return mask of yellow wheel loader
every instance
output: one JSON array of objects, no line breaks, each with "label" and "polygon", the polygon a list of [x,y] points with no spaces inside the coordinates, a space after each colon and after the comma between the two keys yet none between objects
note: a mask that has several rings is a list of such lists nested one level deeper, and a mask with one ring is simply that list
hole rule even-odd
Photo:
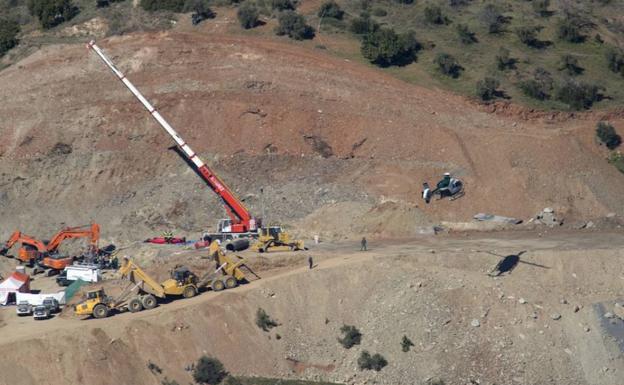
[{"label": "yellow wheel loader", "polygon": [[283,228],[279,226],[272,226],[270,227],[260,228],[258,232],[258,237],[256,242],[251,247],[251,249],[260,253],[278,251],[293,251],[306,250],[303,240],[292,240],[289,234],[283,230]]}]

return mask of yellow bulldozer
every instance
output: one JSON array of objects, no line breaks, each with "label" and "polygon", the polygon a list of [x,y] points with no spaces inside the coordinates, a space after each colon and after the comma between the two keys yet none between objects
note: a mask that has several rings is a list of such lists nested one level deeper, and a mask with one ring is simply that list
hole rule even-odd
[{"label": "yellow bulldozer", "polygon": [[281,226],[262,227],[258,231],[258,237],[255,243],[251,247],[252,250],[262,253],[276,251],[291,251],[306,250],[303,240],[293,240],[287,232],[285,232]]},{"label": "yellow bulldozer", "polygon": [[87,292],[84,301],[74,307],[75,314],[79,316],[91,315],[95,318],[104,318],[108,316],[114,311],[123,311],[138,312],[144,309],[152,309],[156,307],[159,299],[174,297],[190,298],[195,296],[201,288],[210,287],[214,292],[236,287],[241,282],[245,281],[246,277],[242,270],[245,260],[235,255],[235,259],[220,252],[217,256],[219,265],[215,271],[211,271],[199,277],[184,266],[174,268],[171,273],[171,277],[160,284],[152,278],[133,262],[124,257],[119,272],[123,278],[129,280],[129,284],[116,299],[108,296],[102,288]]}]

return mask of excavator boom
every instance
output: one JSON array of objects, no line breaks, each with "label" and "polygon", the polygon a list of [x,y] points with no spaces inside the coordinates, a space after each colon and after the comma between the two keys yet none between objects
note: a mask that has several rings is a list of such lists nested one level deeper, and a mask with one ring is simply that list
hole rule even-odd
[{"label": "excavator boom", "polygon": [[19,231],[15,231],[7,241],[0,251],[0,255],[6,255],[9,249],[17,243],[21,243],[32,247],[36,249],[40,252],[45,252],[47,249],[44,243],[35,239],[34,238],[22,233]]},{"label": "excavator boom", "polygon": [[205,163],[199,157],[164,118],[160,114],[139,91],[125,76],[122,72],[117,69],[113,63],[93,41],[88,43],[88,48],[94,51],[110,69],[142,104],[147,110],[175,142],[185,156],[195,167],[204,180],[219,197],[223,200],[227,212],[233,223],[231,232],[238,233],[242,233],[250,231],[256,231],[256,223],[245,206]]},{"label": "excavator boom", "polygon": [[89,226],[69,227],[62,230],[55,235],[50,241],[47,246],[47,251],[52,252],[56,251],[63,241],[68,239],[83,238],[89,238],[90,245],[93,250],[91,251],[97,251],[100,232],[99,224],[94,223]]}]

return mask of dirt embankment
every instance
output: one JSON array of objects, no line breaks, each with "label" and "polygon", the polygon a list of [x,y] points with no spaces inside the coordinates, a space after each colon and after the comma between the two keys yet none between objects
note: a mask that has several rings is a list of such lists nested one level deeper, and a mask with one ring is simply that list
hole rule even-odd
[{"label": "dirt embankment", "polygon": [[[318,268],[295,267],[239,288],[217,294],[209,292],[192,299],[171,302],[153,310],[134,314],[128,313],[101,320],[55,319],[35,324],[3,311],[7,325],[1,328],[0,348],[11,353],[0,362],[0,383],[37,384],[95,383],[159,384],[164,376],[185,384],[191,377],[185,369],[202,354],[217,356],[235,374],[324,379],[349,383],[414,384],[436,376],[450,383],[512,384],[547,383],[578,385],[619,385],[623,368],[617,348],[600,327],[601,314],[595,312],[593,304],[617,299],[619,277],[613,275],[621,258],[621,234],[572,234],[540,239],[523,236],[504,238],[421,239],[400,244],[371,244],[372,251],[365,253],[353,252],[353,245],[327,246],[314,251]],[[528,249],[513,272],[494,279],[485,275],[499,261],[496,256],[479,251],[488,250],[503,255],[520,252],[520,247]],[[356,361],[362,350],[384,355],[390,364],[379,373],[358,371]],[[362,344],[346,351],[336,340],[343,324],[357,325],[363,335]],[[269,332],[263,332],[253,322],[259,306],[280,324]],[[400,343],[404,334],[415,343],[410,352],[402,352]],[[150,362],[164,370],[157,375],[147,368]],[[600,262],[587,264],[587,255]],[[610,279],[595,280],[596,275]]]},{"label": "dirt embankment", "polygon": [[[263,212],[270,222],[309,224],[333,211],[321,229],[336,237],[357,237],[362,232],[392,236],[418,233],[421,226],[437,220],[464,221],[479,211],[526,218],[548,205],[569,216],[584,217],[622,211],[624,181],[615,169],[605,162],[603,152],[593,142],[594,121],[574,120],[553,123],[485,113],[457,96],[407,85],[376,70],[288,44],[254,38],[170,32],[127,36],[103,40],[98,43],[192,145],[239,195],[257,216]],[[195,235],[224,216],[220,203],[175,153],[166,149],[173,143],[96,57],[86,51],[82,45],[48,46],[0,73],[2,106],[0,157],[0,212],[4,225],[0,231],[3,237],[16,227],[43,237],[63,224],[82,224],[94,219],[103,225],[103,233],[110,241],[135,240],[171,227]],[[465,180],[468,194],[458,201],[424,205],[419,197],[422,181],[436,181],[445,170]],[[390,229],[393,208],[381,203],[389,200],[418,211],[398,232]],[[365,225],[345,230],[344,218],[362,218]]]}]

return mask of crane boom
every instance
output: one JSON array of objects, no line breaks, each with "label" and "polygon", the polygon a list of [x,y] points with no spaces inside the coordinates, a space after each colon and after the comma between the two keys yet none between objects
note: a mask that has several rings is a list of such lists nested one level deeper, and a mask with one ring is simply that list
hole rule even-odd
[{"label": "crane boom", "polygon": [[196,166],[197,170],[204,180],[219,197],[223,200],[228,215],[232,221],[231,232],[240,233],[257,230],[256,222],[247,209],[243,204],[233,193],[203,161],[199,157],[173,128],[125,76],[92,40],[88,44],[88,48],[94,51],[104,62],[111,70],[143,105],[152,116],[171,137],[182,151],[189,161]]}]

